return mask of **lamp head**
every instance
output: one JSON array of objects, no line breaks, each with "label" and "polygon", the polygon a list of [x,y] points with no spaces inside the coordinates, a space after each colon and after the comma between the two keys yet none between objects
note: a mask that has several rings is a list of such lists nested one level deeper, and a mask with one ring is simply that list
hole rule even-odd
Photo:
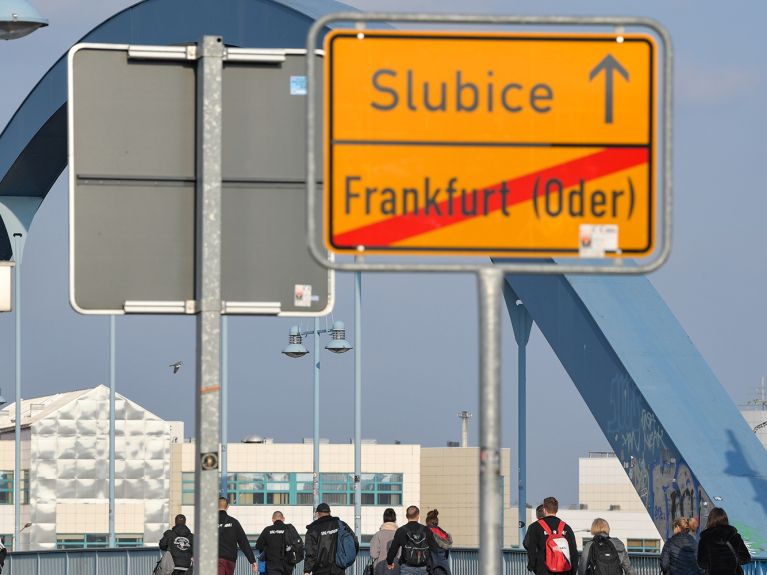
[{"label": "lamp head", "polygon": [[20,38],[29,34],[41,27],[48,26],[48,21],[40,16],[39,12],[25,0],[0,0],[0,39],[9,40]]},{"label": "lamp head", "polygon": [[302,337],[298,326],[291,326],[289,333],[289,345],[281,352],[289,357],[297,358],[308,354],[308,351],[302,343]]},{"label": "lamp head", "polygon": [[333,323],[333,328],[330,330],[331,340],[324,348],[336,354],[344,353],[352,349],[352,345],[345,339],[345,328],[343,322],[337,321]]}]

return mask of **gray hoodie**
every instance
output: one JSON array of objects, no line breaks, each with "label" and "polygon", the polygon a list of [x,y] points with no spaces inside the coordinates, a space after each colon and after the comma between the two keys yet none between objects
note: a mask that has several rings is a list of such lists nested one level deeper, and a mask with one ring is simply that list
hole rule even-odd
[{"label": "gray hoodie", "polygon": [[370,542],[370,556],[374,563],[374,566],[385,560],[388,551],[398,525],[394,522],[384,522],[381,526],[376,534],[374,534]]}]

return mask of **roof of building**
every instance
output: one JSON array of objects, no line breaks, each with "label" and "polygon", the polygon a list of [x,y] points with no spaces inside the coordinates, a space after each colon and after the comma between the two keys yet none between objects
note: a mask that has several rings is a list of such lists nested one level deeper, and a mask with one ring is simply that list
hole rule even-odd
[{"label": "roof of building", "polygon": [[[108,395],[110,389],[102,384],[95,387],[21,400],[21,427],[25,428],[45,418],[74,401],[86,395],[97,392]],[[15,415],[16,403],[14,402],[0,408],[0,433],[10,431],[15,428]],[[130,403],[138,407],[135,403],[116,392],[116,398]]]}]

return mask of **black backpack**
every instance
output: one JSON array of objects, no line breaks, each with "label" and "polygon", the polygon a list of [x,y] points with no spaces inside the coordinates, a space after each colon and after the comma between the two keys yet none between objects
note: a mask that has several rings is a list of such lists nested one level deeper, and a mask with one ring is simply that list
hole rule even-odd
[{"label": "black backpack", "polygon": [[586,573],[589,575],[622,575],[623,572],[619,555],[617,550],[609,537],[598,535],[593,540],[589,552]]},{"label": "black backpack", "polygon": [[304,544],[295,527],[291,524],[286,524],[284,557],[286,562],[291,565],[295,565],[301,562],[304,558]]},{"label": "black backpack", "polygon": [[402,561],[409,566],[419,567],[428,565],[429,551],[426,528],[422,526],[418,530],[405,529],[407,540],[403,547],[402,556]]}]

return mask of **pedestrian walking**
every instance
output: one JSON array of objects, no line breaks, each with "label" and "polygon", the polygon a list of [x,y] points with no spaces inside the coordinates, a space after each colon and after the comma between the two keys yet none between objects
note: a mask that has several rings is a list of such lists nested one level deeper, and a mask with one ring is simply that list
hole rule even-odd
[{"label": "pedestrian walking", "polygon": [[431,531],[436,545],[440,551],[432,551],[431,556],[431,567],[430,571],[431,575],[451,575],[450,561],[449,556],[453,541],[451,536],[439,526],[438,509],[427,512],[426,525]]},{"label": "pedestrian walking", "polygon": [[174,520],[174,527],[165,532],[159,543],[160,550],[170,552],[174,566],[173,575],[187,575],[191,570],[193,555],[193,535],[186,524],[186,517],[182,514],[177,514]]},{"label": "pedestrian walking", "polygon": [[673,522],[673,534],[664,544],[661,555],[661,572],[665,575],[702,575],[697,563],[697,542],[693,534],[693,518],[679,517]]},{"label": "pedestrian walking", "polygon": [[373,536],[370,542],[370,556],[373,563],[374,572],[378,573],[377,567],[382,564],[385,565],[386,556],[397,528],[396,517],[396,512],[391,508],[386,508],[383,513],[383,522],[379,529]]},{"label": "pedestrian walking", "polygon": [[359,544],[356,536],[346,523],[337,518],[332,516],[329,504],[322,502],[316,508],[316,520],[307,526],[305,549],[304,573],[311,573],[315,575],[341,575],[345,574],[345,569],[337,564],[339,546],[346,547],[343,541],[339,541],[339,537],[353,537],[355,553],[359,551]]},{"label": "pedestrian walking", "polygon": [[725,509],[714,507],[709,514],[705,529],[701,533],[697,553],[697,564],[708,575],[743,575],[742,565],[751,562],[751,556],[736,528],[730,525]]},{"label": "pedestrian walking", "polygon": [[[531,525],[528,529],[523,542],[523,547],[527,550],[528,560],[527,569],[537,575],[547,575],[554,573],[576,575],[578,560],[578,556],[575,538],[572,529],[563,521],[556,516],[558,509],[558,500],[554,497],[546,497],[543,502],[544,517]],[[550,549],[547,554],[547,545]]]},{"label": "pedestrian walking", "polygon": [[[256,543],[256,549],[265,555],[267,575],[287,575],[291,573],[296,563],[303,559],[303,543],[294,526],[286,522],[282,511],[275,511],[272,516],[273,524],[262,531]],[[290,552],[293,547],[300,548],[300,557]]]},{"label": "pedestrian walking", "polygon": [[609,524],[605,519],[597,518],[592,522],[591,533],[594,539],[585,543],[578,565],[578,575],[635,575],[635,571],[631,565],[624,543],[617,538],[609,536],[610,529]]},{"label": "pedestrian walking", "polygon": [[396,530],[386,558],[388,569],[391,570],[395,568],[395,560],[399,552],[399,565],[401,575],[426,575],[431,564],[431,551],[437,552],[439,549],[434,541],[434,537],[430,529],[420,523],[420,509],[416,506],[409,506],[406,511],[407,523]]},{"label": "pedestrian walking", "polygon": [[245,555],[250,565],[253,573],[258,573],[258,564],[245,533],[239,521],[227,513],[229,504],[225,497],[219,497],[219,527],[218,575],[234,575],[236,564],[238,547]]}]

